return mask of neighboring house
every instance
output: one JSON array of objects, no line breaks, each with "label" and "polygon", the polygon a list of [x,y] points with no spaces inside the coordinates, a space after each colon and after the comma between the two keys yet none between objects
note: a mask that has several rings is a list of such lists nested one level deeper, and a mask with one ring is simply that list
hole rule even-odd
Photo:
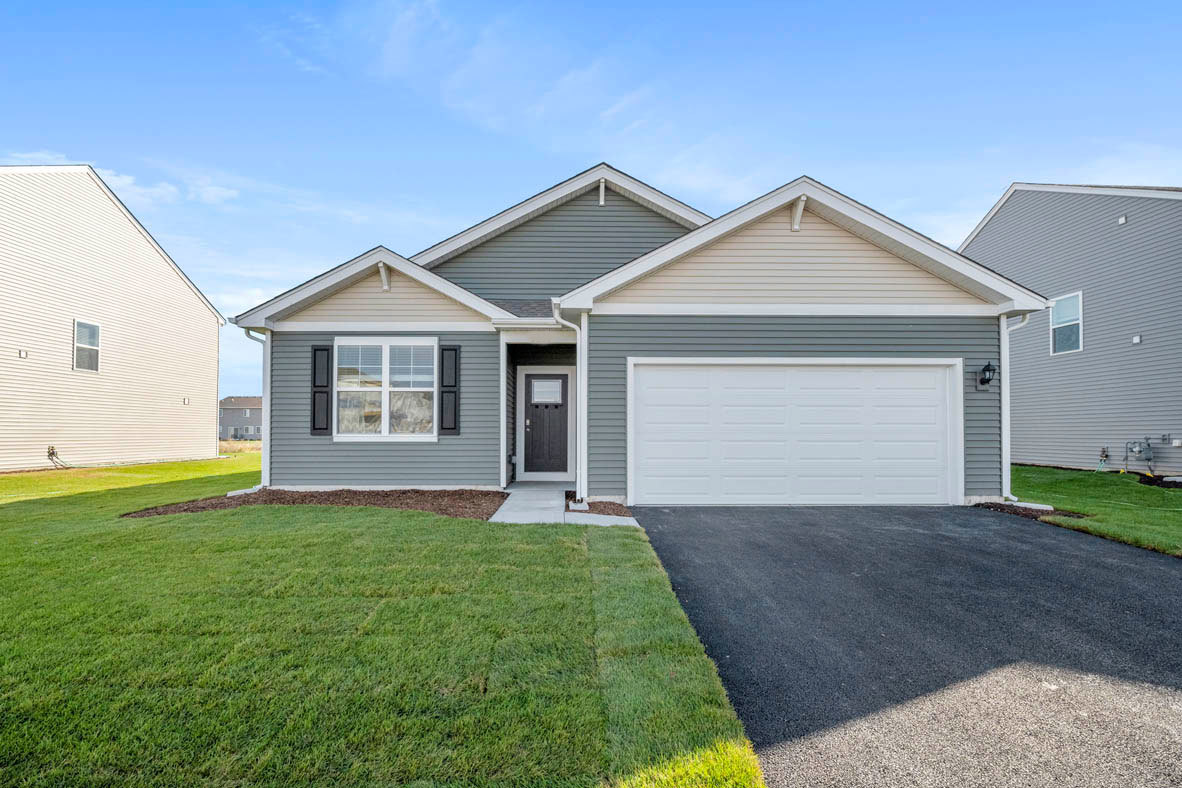
[{"label": "neighboring house", "polygon": [[715,220],[608,165],[597,165],[408,259],[380,246],[234,318],[264,344],[263,484],[286,488],[502,487],[512,480],[568,480],[579,496],[640,504],[961,503],[1002,497],[1009,479],[1002,411],[1004,318],[1046,308],[1044,298],[809,178],[801,177]]},{"label": "neighboring house", "polygon": [[217,451],[218,338],[223,319],[90,166],[0,166],[0,381],[0,471],[52,465],[50,446],[62,462],[77,465],[216,457]]},{"label": "neighboring house", "polygon": [[1053,308],[1031,316],[1028,324],[1011,332],[1013,459],[1018,462],[1095,469],[1106,451],[1109,469],[1125,467],[1126,443],[1149,441],[1153,463],[1144,462],[1146,455],[1130,452],[1129,469],[1182,472],[1182,388],[1178,384],[1178,370],[1182,357],[1182,318],[1177,314],[1182,297],[1182,189],[1171,188],[1014,183],[960,246],[964,254],[1049,296]]},{"label": "neighboring house", "polygon": [[257,396],[230,396],[222,399],[219,404],[219,438],[226,440],[262,440],[262,398]]}]

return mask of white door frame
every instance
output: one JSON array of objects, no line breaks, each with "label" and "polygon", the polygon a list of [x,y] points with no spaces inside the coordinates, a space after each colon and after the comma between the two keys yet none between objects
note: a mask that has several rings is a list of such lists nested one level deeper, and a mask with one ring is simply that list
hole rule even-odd
[{"label": "white door frame", "polygon": [[758,366],[763,365],[786,366],[942,366],[947,368],[948,378],[947,394],[948,416],[948,476],[949,504],[962,506],[965,502],[964,487],[965,472],[964,431],[964,363],[963,358],[887,357],[652,357],[628,356],[627,362],[626,405],[626,505],[635,505],[635,428],[634,405],[635,391],[634,372],[636,366],[677,365],[693,366],[706,365]]},{"label": "white door frame", "polygon": [[[578,406],[575,382],[575,366],[519,366],[517,370],[516,395],[516,449],[514,453],[517,481],[575,481],[577,477],[577,423],[576,410]],[[528,395],[525,384],[525,374],[563,374],[567,376],[568,458],[566,472],[524,472],[525,465],[524,414]]]}]

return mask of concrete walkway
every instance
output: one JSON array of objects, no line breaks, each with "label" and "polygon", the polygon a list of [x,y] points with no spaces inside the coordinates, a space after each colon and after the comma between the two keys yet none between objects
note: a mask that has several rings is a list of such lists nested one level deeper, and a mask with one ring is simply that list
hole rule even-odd
[{"label": "concrete walkway", "polygon": [[564,523],[590,525],[622,525],[639,526],[635,518],[591,514],[583,512],[566,512],[566,490],[573,488],[573,482],[515,482],[505,489],[510,495],[489,521],[493,522],[527,524],[548,523]]}]

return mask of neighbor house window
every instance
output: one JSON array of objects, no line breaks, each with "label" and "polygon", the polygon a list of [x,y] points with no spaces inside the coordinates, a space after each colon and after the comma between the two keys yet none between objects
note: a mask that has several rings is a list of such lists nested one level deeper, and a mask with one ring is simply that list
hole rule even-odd
[{"label": "neighbor house window", "polygon": [[437,434],[437,371],[438,345],[436,338],[399,338],[372,339],[341,338],[336,341],[336,396],[335,435],[342,437],[405,440],[434,440]]},{"label": "neighbor house window", "polygon": [[99,371],[100,333],[100,325],[74,320],[74,368],[80,370]]},{"label": "neighbor house window", "polygon": [[1050,353],[1054,355],[1074,352],[1082,350],[1082,292],[1076,292],[1052,300],[1050,323]]},{"label": "neighbor house window", "polygon": [[243,409],[243,416],[245,417],[249,417],[250,415],[250,409]]}]

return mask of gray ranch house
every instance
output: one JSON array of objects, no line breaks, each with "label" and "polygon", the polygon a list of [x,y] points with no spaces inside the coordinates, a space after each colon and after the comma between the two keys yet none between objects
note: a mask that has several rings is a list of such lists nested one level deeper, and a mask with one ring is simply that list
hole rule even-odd
[{"label": "gray ranch house", "polygon": [[715,219],[607,165],[601,163],[407,259],[380,246],[234,318],[264,349],[263,484],[287,489],[502,488],[516,479],[569,481],[579,497],[639,504],[957,504],[999,499],[1008,492],[1006,318],[1045,309],[1042,296],[805,176]]},{"label": "gray ranch house", "polygon": [[960,246],[961,252],[1005,275],[1015,277],[1051,297],[1051,310],[1032,315],[1025,328],[1015,325],[1011,340],[1013,457],[1017,462],[1083,468],[1124,468],[1141,471],[1182,472],[1182,390],[1177,383],[1182,351],[1182,323],[1177,314],[1182,292],[1182,188],[1014,183]]},{"label": "gray ranch house", "polygon": [[262,396],[229,396],[221,399],[219,403],[219,438],[223,440],[262,440]]}]

